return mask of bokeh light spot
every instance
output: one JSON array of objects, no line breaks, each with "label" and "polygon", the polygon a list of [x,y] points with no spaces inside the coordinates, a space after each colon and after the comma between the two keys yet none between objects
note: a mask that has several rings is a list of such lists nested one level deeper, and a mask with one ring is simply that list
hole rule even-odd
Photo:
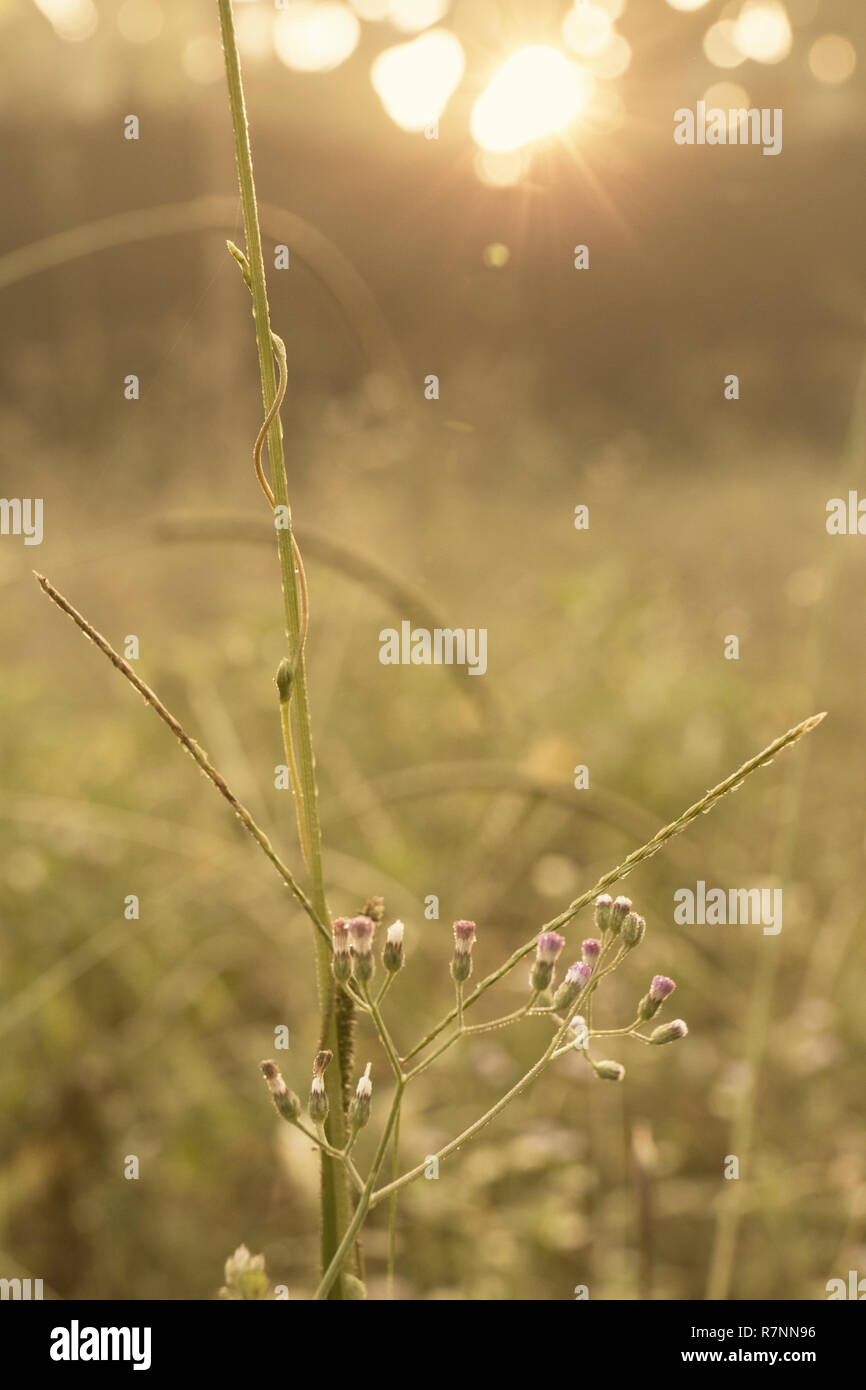
[{"label": "bokeh light spot", "polygon": [[192,81],[203,85],[213,83],[222,79],[224,75],[224,66],[222,50],[218,41],[210,35],[200,35],[189,40],[183,49],[181,61],[185,72]]},{"label": "bokeh light spot", "polygon": [[416,33],[437,23],[447,14],[449,7],[449,0],[390,0],[387,9],[387,17],[395,27],[405,32]]},{"label": "bokeh light spot", "polygon": [[485,186],[496,188],[513,187],[519,183],[529,170],[531,160],[529,152],[526,148],[505,152],[496,152],[480,149],[475,153],[474,166],[476,175]]},{"label": "bokeh light spot", "polygon": [[610,42],[612,22],[610,16],[596,4],[587,4],[572,8],[567,12],[562,22],[561,31],[564,42],[571,51],[581,57],[602,52]]},{"label": "bokeh light spot", "polygon": [[787,12],[780,0],[746,0],[736,21],[734,43],[745,57],[766,64],[775,64],[787,57],[791,49],[793,36]]},{"label": "bokeh light spot", "polygon": [[117,15],[117,27],[121,36],[129,42],[140,44],[146,44],[156,39],[162,31],[164,24],[164,15],[161,7],[157,0],[125,0]]},{"label": "bokeh light spot", "polygon": [[587,75],[556,49],[543,45],[531,45],[518,51],[505,62],[476,101],[471,118],[472,135],[478,145],[491,152],[510,152],[565,128],[578,116],[592,90]]},{"label": "bokeh light spot", "polygon": [[503,268],[508,262],[510,258],[509,248],[503,243],[496,242],[490,244],[484,248],[482,259],[485,266],[496,269]]},{"label": "bokeh light spot", "polygon": [[714,109],[720,109],[728,113],[728,127],[736,123],[736,113],[731,119],[731,114],[743,109],[749,110],[751,104],[749,95],[745,88],[736,83],[723,81],[713,84],[704,94],[702,99],[707,110]]},{"label": "bokeh light spot", "polygon": [[810,49],[808,61],[811,72],[819,80],[828,84],[838,84],[846,81],[853,73],[856,67],[857,55],[853,44],[845,37],[835,34],[826,34],[815,40]]},{"label": "bokeh light spot", "polygon": [[438,118],[462,78],[465,65],[463,49],[458,39],[448,30],[434,29],[407,43],[390,48],[378,55],[371,66],[371,81],[388,115],[403,130],[420,131],[430,122]]},{"label": "bokeh light spot", "polygon": [[722,20],[711,26],[704,36],[703,45],[705,55],[714,66],[722,68],[733,68],[745,61],[745,56],[737,42],[737,27],[735,22],[728,20]]},{"label": "bokeh light spot", "polygon": [[277,56],[291,70],[310,72],[323,72],[333,70],[349,58],[357,46],[360,35],[360,22],[347,4],[326,2],[319,4],[308,3],[308,0],[296,0],[275,17],[273,31]]},{"label": "bokeh light spot", "polygon": [[90,38],[97,30],[99,19],[93,0],[35,0],[37,7],[50,23],[58,37],[68,41],[77,42]]}]

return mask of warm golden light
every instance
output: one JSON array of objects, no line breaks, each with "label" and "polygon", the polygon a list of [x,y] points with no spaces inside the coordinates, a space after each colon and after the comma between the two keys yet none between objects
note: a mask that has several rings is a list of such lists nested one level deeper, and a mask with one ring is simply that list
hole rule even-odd
[{"label": "warm golden light", "polygon": [[740,125],[739,112],[748,111],[751,105],[751,99],[745,88],[736,82],[722,81],[711,85],[704,93],[702,99],[707,110],[720,110],[726,114],[729,133],[734,127],[739,131]]},{"label": "warm golden light", "polygon": [[405,32],[417,32],[436,24],[446,15],[449,8],[449,0],[389,0],[387,8],[387,17],[395,27]]},{"label": "warm golden light", "polygon": [[487,151],[502,153],[513,151],[565,128],[579,115],[591,91],[591,78],[557,50],[543,45],[531,45],[512,55],[494,76],[475,104],[471,120],[472,134],[477,144]]},{"label": "warm golden light", "polygon": [[503,268],[507,264],[510,257],[510,252],[508,246],[502,243],[491,243],[484,248],[483,255],[483,262],[486,267],[497,269]]},{"label": "warm golden light", "polygon": [[734,42],[744,57],[766,64],[773,64],[783,60],[790,52],[792,44],[792,30],[784,5],[778,0],[746,0],[736,21]]},{"label": "warm golden light", "polygon": [[704,37],[703,46],[705,55],[714,66],[728,68],[736,67],[746,59],[737,42],[737,25],[734,21],[722,20],[711,26]]},{"label": "warm golden light", "polygon": [[318,4],[309,3],[305,0],[295,0],[285,9],[281,10],[274,20],[274,41],[277,55],[286,66],[297,71],[320,72],[333,70],[347,59],[356,48],[360,35],[360,22],[348,5],[329,1]]},{"label": "warm golden light", "polygon": [[92,0],[35,0],[37,7],[49,21],[59,37],[69,41],[81,41],[93,36],[98,26],[98,14]]},{"label": "warm golden light", "polygon": [[531,160],[529,152],[525,148],[506,152],[493,152],[483,149],[477,149],[474,160],[474,166],[477,177],[485,186],[497,188],[513,187],[519,183],[529,171]]},{"label": "warm golden light", "polygon": [[708,0],[666,0],[670,7],[678,11],[685,12],[692,12],[698,10],[708,3]]},{"label": "warm golden light", "polygon": [[845,82],[854,72],[857,59],[856,51],[852,43],[845,37],[834,34],[825,34],[814,41],[809,52],[809,66],[812,73],[818,80],[828,84],[837,84]]},{"label": "warm golden light", "polygon": [[146,44],[156,39],[161,32],[164,24],[164,16],[158,0],[125,0],[117,15],[117,27],[122,37],[131,43]]},{"label": "warm golden light", "polygon": [[597,4],[588,4],[570,9],[563,19],[561,29],[563,40],[568,48],[580,57],[600,53],[610,42],[612,23],[610,16]]},{"label": "warm golden light", "polygon": [[181,53],[181,61],[185,72],[191,81],[203,85],[211,84],[221,81],[224,76],[224,65],[222,49],[218,41],[210,34],[202,34],[187,41]]},{"label": "warm golden light", "polygon": [[375,22],[380,22],[388,19],[389,0],[351,0],[351,5],[356,14],[362,19]]},{"label": "warm golden light", "polygon": [[371,81],[387,113],[400,128],[409,131],[420,131],[439,117],[462,77],[465,65],[463,49],[458,39],[448,30],[434,29],[407,43],[390,48],[378,55],[371,66]]},{"label": "warm golden light", "polygon": [[585,56],[584,66],[594,77],[609,80],[622,76],[630,65],[632,54],[631,46],[622,35],[612,32],[601,52]]}]

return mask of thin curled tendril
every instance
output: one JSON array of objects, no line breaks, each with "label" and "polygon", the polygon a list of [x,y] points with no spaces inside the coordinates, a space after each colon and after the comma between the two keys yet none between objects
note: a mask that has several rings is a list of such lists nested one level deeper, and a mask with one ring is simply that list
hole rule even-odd
[{"label": "thin curled tendril", "polygon": [[[279,380],[275,399],[262,424],[254,445],[253,458],[256,477],[273,511],[276,507],[276,500],[264,472],[262,464],[262,450],[270,426],[280,410],[287,388],[287,365],[285,344],[279,336],[271,330],[271,342],[279,368]],[[305,648],[309,617],[307,585],[305,571],[297,543],[292,532],[292,545],[299,582],[301,609],[300,636],[294,663],[295,669]]]}]

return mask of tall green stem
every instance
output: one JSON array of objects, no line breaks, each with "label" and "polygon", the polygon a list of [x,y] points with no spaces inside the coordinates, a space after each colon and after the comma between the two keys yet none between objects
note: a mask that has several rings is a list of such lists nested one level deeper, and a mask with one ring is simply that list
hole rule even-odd
[{"label": "tall green stem", "polygon": [[[272,485],[278,519],[277,536],[289,654],[293,666],[292,699],[301,794],[302,838],[308,858],[311,900],[319,917],[330,922],[324,887],[321,834],[306,673],[301,634],[301,594],[295,560],[280,420],[276,414],[267,433]],[[252,295],[263,402],[267,414],[276,399],[277,387],[272,350],[268,300],[246,112],[231,0],[218,1]],[[334,1004],[334,990],[327,943],[316,937],[317,974],[322,1023],[320,1047],[332,1050],[338,1063],[325,1074],[330,1107],[326,1136],[334,1148],[343,1149],[346,1139],[341,1079],[343,1070]],[[327,1270],[343,1240],[350,1218],[350,1196],[345,1173],[328,1154],[322,1154],[322,1266]],[[342,1298],[339,1276],[331,1288],[330,1298]]]}]

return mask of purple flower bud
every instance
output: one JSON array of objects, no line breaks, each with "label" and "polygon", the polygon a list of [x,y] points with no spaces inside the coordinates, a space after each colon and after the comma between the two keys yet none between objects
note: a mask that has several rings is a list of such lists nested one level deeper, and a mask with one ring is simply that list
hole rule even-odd
[{"label": "purple flower bud", "polygon": [[540,934],[537,945],[537,961],[544,964],[553,965],[556,961],[565,944],[564,938],[554,931]]},{"label": "purple flower bud", "polygon": [[615,934],[619,933],[626,918],[631,911],[632,905],[631,900],[623,896],[618,896],[611,905],[608,924],[611,931]]},{"label": "purple flower bud", "polygon": [[554,997],[553,1008],[558,1013],[565,1012],[576,1000],[581,990],[591,977],[592,968],[583,961],[570,966]]},{"label": "purple flower bud", "polygon": [[470,953],[475,941],[476,931],[476,923],[466,920],[454,921],[453,929],[455,940],[455,955],[465,955]]},{"label": "purple flower bud", "polygon": [[676,987],[674,982],[668,977],[657,975],[653,978],[649,991],[640,1002],[637,1016],[643,1021],[652,1018],[659,1010],[663,1001],[673,992]]},{"label": "purple flower bud", "polygon": [[538,940],[536,960],[530,973],[530,986],[535,993],[541,993],[551,985],[555,963],[565,943],[564,938],[555,932],[547,932],[541,934]]},{"label": "purple flower bud", "polygon": [[374,965],[372,953],[372,947],[376,924],[370,917],[360,915],[350,920],[345,926],[350,937],[354,956],[354,976],[361,983],[367,983],[372,977]]},{"label": "purple flower bud", "polygon": [[656,1028],[651,1034],[649,1040],[653,1045],[662,1045],[671,1041],[678,1040],[686,1036],[689,1031],[686,1024],[681,1018]]},{"label": "purple flower bud", "polygon": [[595,965],[598,960],[601,953],[601,944],[599,940],[593,939],[587,939],[582,944],[582,955],[583,961],[591,967]]},{"label": "purple flower bud", "polygon": [[454,921],[453,928],[455,940],[455,949],[451,967],[451,974],[456,983],[461,984],[468,979],[472,971],[471,951],[475,941],[476,927],[474,922],[466,920]]},{"label": "purple flower bud", "polygon": [[351,944],[357,956],[367,956],[371,954],[373,937],[375,930],[375,924],[371,918],[364,916],[358,916],[348,921],[345,928],[351,940]]},{"label": "purple flower bud", "polygon": [[660,1000],[664,1000],[675,990],[676,986],[674,981],[668,977],[657,975],[653,977],[649,993],[651,998]]},{"label": "purple flower bud", "polygon": [[628,911],[621,925],[621,932],[623,944],[630,950],[641,942],[646,930],[645,918],[636,913]]},{"label": "purple flower bud", "polygon": [[607,894],[602,894],[595,900],[595,928],[603,934],[608,928],[610,924],[610,913],[613,903],[612,898]]}]

